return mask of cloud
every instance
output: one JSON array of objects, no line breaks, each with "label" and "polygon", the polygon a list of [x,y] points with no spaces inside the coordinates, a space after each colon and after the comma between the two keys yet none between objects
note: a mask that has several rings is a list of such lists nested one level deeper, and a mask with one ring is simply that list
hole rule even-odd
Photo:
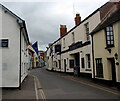
[{"label": "cloud", "polygon": [[[11,10],[20,17],[26,21],[27,28],[30,39],[30,40],[33,44],[36,41],[40,42],[39,43],[39,49],[45,50],[46,46],[50,43],[54,42],[55,40],[59,38],[59,28],[60,24],[66,24],[69,31],[74,25],[74,13],[79,12],[82,18],[82,20],[99,7],[108,0],[102,0],[98,2],[97,0],[96,1],[94,0],[94,3],[89,1],[87,2],[74,2],[76,1],[68,2],[3,2],[4,5]],[[86,1],[88,0],[84,0]],[[73,6],[74,4],[74,8]]]}]

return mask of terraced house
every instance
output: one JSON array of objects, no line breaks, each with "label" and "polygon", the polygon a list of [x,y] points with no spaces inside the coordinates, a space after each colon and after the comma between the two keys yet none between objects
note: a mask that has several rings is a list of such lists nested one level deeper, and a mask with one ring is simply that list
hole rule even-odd
[{"label": "terraced house", "polygon": [[120,40],[119,42],[120,36],[120,9],[119,9],[110,16],[95,29],[91,34],[92,34],[93,44],[93,49],[94,53],[93,56],[94,62],[95,78],[99,79],[106,80],[114,82],[116,82],[120,83]]},{"label": "terraced house", "polygon": [[50,43],[49,47],[47,51],[48,63],[48,69],[51,70],[58,71],[62,72],[73,73],[77,75],[81,75],[88,76],[94,78],[95,78],[94,72],[95,72],[93,68],[94,66],[93,58],[92,43],[92,39],[90,33],[102,22],[107,19],[108,15],[109,16],[118,9],[118,2],[108,2],[96,10],[86,18],[85,19],[81,21],[81,19],[80,14],[76,14],[75,21],[75,25],[71,30],[67,31],[67,29],[66,25],[60,25],[60,38],[51,44]]}]

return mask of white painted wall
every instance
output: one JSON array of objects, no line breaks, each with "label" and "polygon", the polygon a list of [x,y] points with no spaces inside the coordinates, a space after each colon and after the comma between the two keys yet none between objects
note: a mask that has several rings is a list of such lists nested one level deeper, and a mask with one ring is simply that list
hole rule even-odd
[{"label": "white painted wall", "polygon": [[[2,19],[0,19],[2,23],[2,37],[0,37],[2,39],[7,38],[9,41],[9,47],[7,48],[0,48],[1,51],[2,49],[2,87],[19,87],[19,78],[20,62],[20,27],[17,22],[17,19],[7,12],[4,12],[3,8],[2,10]],[[22,34],[22,40],[21,45],[22,43],[22,48],[24,51],[27,47],[27,46],[26,44],[23,48],[23,46],[26,42],[24,38],[23,33]],[[24,75],[21,80],[21,83],[25,77],[27,71],[25,69],[23,72],[24,67],[22,67],[22,74],[20,75]],[[24,54],[23,56],[23,51],[22,54],[22,62],[27,62],[27,58],[25,58]],[[1,6],[0,8],[1,10]]]},{"label": "white painted wall", "polygon": [[[2,50],[0,48],[0,87],[2,86]],[[2,36],[2,23],[0,23],[0,39]],[[0,100],[2,100],[2,88],[0,88],[0,95]],[[0,9],[0,22],[2,18],[2,9]]]},{"label": "white painted wall", "polygon": [[[84,26],[88,21],[89,25],[89,32],[93,32],[92,31],[100,22],[100,13],[99,11],[97,12],[92,16],[85,21],[74,29],[72,30],[74,31],[72,31],[61,39],[62,41],[62,51],[69,49],[69,46],[73,43],[72,40],[72,32],[74,32],[75,39],[75,43],[79,41],[85,42],[87,41],[85,32],[85,28]],[[85,68],[87,64],[86,63],[86,54],[90,54],[91,58],[91,70],[93,66],[92,51],[92,46],[91,35],[90,37],[91,45],[88,45],[78,49],[70,51],[71,52],[67,52],[69,53],[69,55],[75,53],[79,52],[80,53],[80,67],[81,67],[81,58],[84,57],[85,63]],[[84,68],[81,68],[80,69],[81,72],[88,73],[92,73],[92,69],[91,71],[86,71],[85,69],[87,68],[82,69]],[[67,58],[65,57],[70,58],[70,56],[68,56],[68,54],[64,53],[63,55],[62,53],[62,59]],[[65,37],[65,48],[63,48],[63,42],[64,44],[63,40]],[[81,50],[82,52],[81,54],[80,52]],[[69,70],[71,71],[70,67]]]},{"label": "white painted wall", "polygon": [[[93,32],[92,31],[100,22],[100,13],[98,10],[97,12],[82,23],[66,35],[52,45],[53,46],[53,50],[54,50],[54,46],[59,43],[60,44],[61,42],[61,47],[62,51],[64,51],[70,48],[68,47],[73,44],[73,37],[72,33],[74,32],[74,35],[75,43],[80,41],[84,42],[83,43],[87,41],[85,32],[85,28],[84,26],[88,21],[89,25],[89,32]],[[91,45],[84,46],[84,47],[73,50],[65,53],[61,54],[61,72],[64,72],[64,59],[66,59],[67,63],[66,72],[73,72],[73,68],[70,68],[69,63],[69,62],[70,59],[74,59],[74,56],[70,55],[78,52],[80,53],[80,71],[84,73],[92,73],[93,64],[92,53],[92,46],[91,35],[90,37]],[[86,54],[90,54],[91,60],[91,71],[86,71],[86,64],[87,66],[86,59]],[[81,58],[83,58],[84,56],[85,64],[85,68],[83,69],[81,65]],[[53,61],[58,61],[56,58],[55,60],[53,56]],[[50,60],[52,58],[49,58],[49,62]],[[64,38],[65,40],[65,45],[64,42]],[[48,63],[51,64],[52,60],[51,62]],[[83,52],[80,52],[81,51]]]}]

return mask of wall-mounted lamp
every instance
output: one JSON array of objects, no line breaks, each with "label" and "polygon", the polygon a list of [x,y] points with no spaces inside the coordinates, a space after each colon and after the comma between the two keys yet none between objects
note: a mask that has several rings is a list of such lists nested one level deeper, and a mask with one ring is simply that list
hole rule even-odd
[{"label": "wall-mounted lamp", "polygon": [[81,54],[83,51],[80,51]]},{"label": "wall-mounted lamp", "polygon": [[119,62],[116,62],[116,65],[119,65]]},{"label": "wall-mounted lamp", "polygon": [[118,60],[118,54],[116,52],[115,55],[114,55],[116,60]]},{"label": "wall-mounted lamp", "polygon": [[107,49],[109,53],[111,53],[111,49]]}]

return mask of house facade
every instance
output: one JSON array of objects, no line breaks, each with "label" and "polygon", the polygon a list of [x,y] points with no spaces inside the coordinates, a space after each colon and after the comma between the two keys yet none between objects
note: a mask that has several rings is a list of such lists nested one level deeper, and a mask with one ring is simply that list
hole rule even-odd
[{"label": "house facade", "polygon": [[117,8],[116,4],[113,2],[108,2],[102,6],[95,11],[82,21],[81,22],[81,18],[79,14],[76,14],[75,21],[75,25],[71,30],[67,31],[67,29],[66,25],[60,25],[60,38],[50,45],[47,52],[48,60],[48,68],[53,70],[63,72],[74,73],[77,75],[85,75],[95,78],[93,68],[93,59],[92,54],[93,56],[92,45],[92,39],[90,33],[103,21],[114,12]]},{"label": "house facade", "polygon": [[120,84],[120,40],[119,42],[120,34],[120,9],[119,9],[116,11],[110,16],[100,25],[92,32],[93,46],[94,55],[93,53],[94,64],[94,68],[95,74],[94,74],[96,79],[109,80],[107,81],[119,82]]},{"label": "house facade", "polygon": [[2,51],[2,64],[1,68],[2,72],[2,83],[1,87],[20,87],[22,82],[27,75],[28,73],[29,64],[28,63],[28,54],[27,47],[29,44],[29,42],[28,33],[27,33],[25,21],[20,18],[12,12],[2,5],[0,3],[0,14],[2,14],[1,19],[2,24],[1,28],[2,28],[0,32],[2,32],[2,36],[0,38],[0,51]]}]

